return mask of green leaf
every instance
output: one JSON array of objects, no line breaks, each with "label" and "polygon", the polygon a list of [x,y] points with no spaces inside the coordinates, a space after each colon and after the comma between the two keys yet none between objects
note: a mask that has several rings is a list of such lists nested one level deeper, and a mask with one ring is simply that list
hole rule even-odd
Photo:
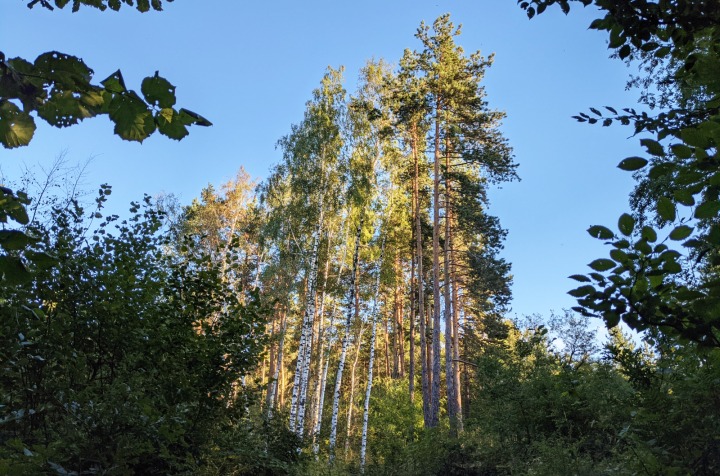
[{"label": "green leaf", "polygon": [[589,282],[591,281],[587,276],[581,275],[572,275],[568,277],[579,282]]},{"label": "green leaf", "polygon": [[682,268],[680,264],[674,261],[669,261],[664,264],[663,269],[666,273],[673,274],[677,274],[681,272]]},{"label": "green leaf", "polygon": [[676,216],[675,206],[671,200],[666,197],[659,197],[657,204],[657,210],[658,214],[663,220],[668,221],[674,221]]},{"label": "green leaf", "polygon": [[78,123],[85,118],[93,117],[96,113],[94,110],[88,109],[72,91],[62,91],[51,94],[48,100],[37,109],[38,115],[40,117],[55,127],[67,127]]},{"label": "green leaf", "polygon": [[7,101],[0,101],[0,142],[7,148],[14,148],[27,145],[31,140],[34,134],[36,127],[34,120],[31,116],[18,108],[14,103]]},{"label": "green leaf", "polygon": [[684,144],[675,144],[671,146],[672,153],[677,157],[681,159],[686,159],[691,157],[693,153],[693,149]]},{"label": "green leaf", "polygon": [[631,53],[631,48],[629,44],[624,44],[620,49],[618,53],[620,59],[624,59],[630,55]]},{"label": "green leaf", "polygon": [[601,272],[609,270],[615,267],[616,265],[614,261],[609,259],[597,259],[587,265],[593,269]]},{"label": "green leaf", "polygon": [[666,56],[671,52],[671,48],[669,46],[665,46],[660,48],[655,51],[654,56],[657,58],[661,58]]},{"label": "green leaf", "polygon": [[626,236],[630,236],[634,229],[635,223],[635,219],[629,214],[625,213],[619,218],[618,223],[618,227],[621,233]]},{"label": "green leaf", "polygon": [[89,87],[93,72],[82,60],[77,57],[55,51],[39,55],[34,63],[37,74],[54,83],[52,88],[63,90],[82,90]]},{"label": "green leaf", "polygon": [[690,236],[693,230],[693,228],[684,224],[673,229],[669,236],[670,239],[676,241],[683,240]]},{"label": "green leaf", "polygon": [[575,289],[568,292],[568,294],[574,297],[583,297],[595,292],[595,288],[591,285],[586,285]]},{"label": "green leaf", "polygon": [[696,208],[694,216],[699,219],[708,219],[716,217],[720,211],[720,201],[713,200],[709,200],[702,203]]},{"label": "green leaf", "polygon": [[615,236],[613,232],[608,228],[603,226],[596,225],[591,227],[586,231],[593,237],[599,239],[611,239]]},{"label": "green leaf", "polygon": [[161,108],[170,108],[174,106],[176,102],[175,91],[176,88],[167,80],[159,76],[157,71],[154,76],[145,78],[142,82],[141,90],[148,103],[155,105]]},{"label": "green leaf", "polygon": [[655,242],[657,239],[657,235],[656,231],[652,228],[648,226],[644,226],[641,231],[641,237],[651,243]]},{"label": "green leaf", "polygon": [[647,151],[652,155],[657,156],[664,156],[665,154],[664,149],[660,143],[654,140],[650,139],[641,139],[640,142],[642,146],[646,147]]},{"label": "green leaf", "polygon": [[655,165],[651,168],[648,174],[649,178],[654,179],[660,178],[673,172],[676,168],[675,164],[667,162],[663,162]]},{"label": "green leaf", "polygon": [[179,109],[179,114],[183,121],[187,125],[193,125],[193,124],[207,127],[212,126],[211,122],[202,116],[198,114],[183,108]]},{"label": "green leaf", "polygon": [[32,263],[36,268],[41,269],[47,269],[54,266],[58,263],[58,259],[55,257],[45,252],[27,251],[26,250],[25,255],[26,259]]},{"label": "green leaf", "polygon": [[3,280],[10,284],[20,284],[29,281],[32,276],[20,258],[12,256],[0,256],[0,274]]},{"label": "green leaf", "polygon": [[620,316],[616,313],[612,311],[608,311],[603,314],[603,317],[606,322],[606,326],[609,328],[613,328],[617,326],[620,320]]},{"label": "green leaf", "polygon": [[115,96],[110,105],[109,110],[110,119],[115,123],[115,133],[125,140],[129,140],[141,142],[155,131],[156,125],[152,113],[148,110],[147,105],[135,93],[131,92],[126,94],[119,94]]},{"label": "green leaf", "polygon": [[113,93],[123,93],[127,91],[123,77],[121,72],[122,71],[118,70],[100,83],[105,87],[105,89]]},{"label": "green leaf", "polygon": [[618,164],[618,168],[628,171],[633,171],[637,170],[646,166],[648,162],[646,159],[639,157],[630,157],[623,160]]},{"label": "green leaf", "polygon": [[29,236],[25,232],[18,230],[0,230],[0,245],[4,250],[11,251],[22,250],[30,244],[38,241],[37,238]]},{"label": "green leaf", "polygon": [[673,196],[677,202],[683,205],[688,206],[692,206],[696,203],[692,193],[686,189],[678,189],[673,192]]},{"label": "green leaf", "polygon": [[711,147],[712,143],[711,139],[705,132],[697,127],[689,127],[681,130],[680,134],[680,138],[687,144],[691,146],[698,147],[705,149]]},{"label": "green leaf", "polygon": [[187,127],[178,113],[173,108],[166,108],[161,110],[156,114],[155,119],[160,133],[172,139],[180,140],[188,135]]},{"label": "green leaf", "polygon": [[624,263],[628,261],[628,254],[623,251],[619,249],[614,249],[610,251],[610,255],[613,260],[619,263]]}]

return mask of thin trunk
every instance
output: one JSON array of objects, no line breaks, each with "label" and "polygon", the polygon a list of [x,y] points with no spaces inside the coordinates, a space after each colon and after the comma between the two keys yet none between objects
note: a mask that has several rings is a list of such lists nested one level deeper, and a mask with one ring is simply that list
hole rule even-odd
[{"label": "thin trunk", "polygon": [[398,301],[399,287],[395,286],[393,293],[393,306],[392,339],[392,378],[395,379],[399,378],[400,374],[399,342],[398,309]]},{"label": "thin trunk", "polygon": [[[272,417],[275,406],[276,395],[278,394],[278,389],[280,372],[282,372],[282,381],[284,381],[283,350],[286,333],[287,323],[287,309],[284,308],[281,315],[281,328],[280,341],[278,345],[277,360],[273,374],[273,379],[270,385],[267,398],[268,418]],[[280,406],[284,403],[281,390],[280,395]]]},{"label": "thin trunk", "polygon": [[330,453],[329,458],[330,462],[334,462],[337,433],[337,427],[342,378],[348,347],[350,343],[351,337],[352,314],[353,314],[357,274],[361,234],[364,218],[361,218],[356,231],[355,241],[355,249],[353,259],[353,266],[351,276],[350,288],[348,292],[348,307],[345,325],[345,331],[336,379],[335,387],[334,391],[329,448]]},{"label": "thin trunk", "polygon": [[368,370],[364,407],[361,443],[360,467],[363,474],[365,469],[367,442],[367,437],[369,417],[369,410],[371,394],[373,383],[373,371],[375,352],[375,347],[377,331],[377,308],[382,264],[384,255],[384,241],[383,241],[376,280],[373,296],[376,296],[370,316],[372,324]]},{"label": "thin trunk", "polygon": [[451,266],[452,300],[454,305],[452,309],[453,331],[453,374],[456,404],[456,410],[457,428],[459,432],[463,432],[463,421],[462,398],[460,374],[460,355],[459,351],[460,339],[460,332],[459,311],[460,303],[458,293],[458,286],[455,256],[455,252],[453,244],[453,234],[451,228],[449,239],[449,245],[451,252]]},{"label": "thin trunk", "polygon": [[[264,402],[265,404],[265,408],[269,407],[269,400],[270,388],[272,384],[272,380],[275,374],[275,369],[276,365],[275,359],[277,343],[274,343],[270,346],[267,358],[268,358],[268,365],[267,380],[265,383],[265,373],[263,368],[263,379],[266,389]],[[271,339],[275,339],[277,332],[277,311],[271,325],[270,331]]]},{"label": "thin trunk", "polygon": [[415,278],[415,256],[412,254],[411,261],[411,269],[410,278],[411,282],[410,301],[409,343],[409,359],[408,386],[410,401],[412,404],[414,401],[415,379],[415,337],[416,303],[414,294]]},{"label": "thin trunk", "polygon": [[441,375],[440,352],[440,313],[441,309],[440,302],[440,266],[439,262],[440,248],[439,240],[440,230],[440,133],[440,116],[441,106],[439,97],[436,101],[435,133],[434,142],[434,166],[433,189],[433,251],[432,255],[433,261],[433,330],[432,349],[433,353],[432,372],[430,427],[436,427],[439,422],[440,382]]},{"label": "thin trunk", "polygon": [[399,354],[398,358],[399,362],[399,378],[405,378],[405,339],[404,324],[405,316],[404,312],[405,308],[405,303],[403,297],[401,286],[398,286],[398,297],[399,295],[398,318],[397,323],[399,348],[398,349]]},{"label": "thin trunk", "polygon": [[390,377],[390,368],[389,347],[389,330],[388,325],[389,323],[387,317],[385,320],[384,350],[385,352],[385,378]]},{"label": "thin trunk", "polygon": [[[319,452],[319,443],[318,441],[322,426],[322,417],[324,408],[325,394],[330,358],[331,344],[329,335],[321,345],[322,358],[325,362],[317,387],[315,417],[313,424],[313,451],[316,456]],[[343,246],[343,250],[337,277],[337,284],[339,285],[345,265],[345,261],[347,250],[347,246]],[[334,320],[338,301],[334,301],[332,310],[330,316],[330,322],[328,328],[329,332],[334,332]],[[340,233],[340,237],[344,238],[344,226],[345,222],[343,222],[343,229]],[[324,280],[327,281],[327,275]]]},{"label": "thin trunk", "polygon": [[428,369],[428,381],[429,389],[432,388],[433,378],[433,374],[431,370],[433,363],[433,345],[432,341],[433,329],[432,323],[433,308],[434,304],[430,303],[427,307],[426,314],[426,322],[427,336],[426,343],[427,347],[426,352],[427,360],[426,365]]},{"label": "thin trunk", "polygon": [[413,182],[414,202],[415,235],[416,243],[417,283],[418,305],[418,315],[420,319],[421,369],[421,383],[423,399],[423,408],[424,424],[427,428],[430,423],[430,390],[429,369],[427,365],[426,355],[427,351],[426,340],[425,311],[424,298],[423,265],[422,233],[421,220],[421,205],[419,189],[419,160],[417,147],[418,141],[417,124],[413,124],[411,134],[411,151],[413,156],[414,168]]},{"label": "thin trunk", "polygon": [[352,430],[352,423],[354,406],[354,397],[356,378],[356,370],[359,360],[363,333],[364,335],[365,325],[363,325],[360,330],[357,341],[355,358],[351,370],[350,387],[348,403],[347,420],[345,446],[344,450],[345,452],[345,457],[347,458],[350,446],[350,441]]},{"label": "thin trunk", "polygon": [[320,205],[320,212],[315,230],[305,299],[306,304],[302,327],[291,400],[290,419],[290,429],[302,439],[304,427],[304,416],[306,404],[306,396],[310,365],[310,357],[312,349],[312,334],[314,325],[315,309],[315,292],[317,277],[320,243],[322,234],[323,218],[323,198],[321,194]]},{"label": "thin trunk", "polygon": [[404,378],[405,374],[404,363],[404,317],[403,313],[404,307],[404,301],[401,289],[400,280],[402,276],[402,269],[399,254],[397,254],[395,260],[395,267],[396,285],[394,291],[394,311],[393,334],[393,378]]},{"label": "thin trunk", "polygon": [[449,177],[450,165],[449,148],[446,139],[445,170],[445,216],[444,239],[444,287],[443,285],[444,297],[445,341],[445,371],[448,415],[450,420],[451,433],[457,435],[457,409],[454,381],[453,364],[453,336],[454,332],[453,325],[452,312],[453,304],[451,300],[450,250],[449,246],[451,229],[451,186]]}]

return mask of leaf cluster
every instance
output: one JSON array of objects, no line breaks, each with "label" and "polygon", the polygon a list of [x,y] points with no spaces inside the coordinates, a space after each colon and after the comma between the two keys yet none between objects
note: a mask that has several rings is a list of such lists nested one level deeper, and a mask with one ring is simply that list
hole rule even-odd
[{"label": "leaf cluster", "polygon": [[[29,248],[54,257],[55,266],[36,270],[22,283],[0,286],[0,338],[4,365],[0,372],[0,466],[13,475],[35,467],[34,472],[58,471],[161,474],[172,474],[194,467],[208,456],[203,449],[217,447],[220,428],[238,426],[241,435],[251,425],[243,411],[251,394],[234,389],[239,378],[254,368],[266,342],[263,333],[267,311],[256,293],[242,305],[236,297],[236,290],[226,286],[220,268],[204,252],[190,253],[181,257],[167,255],[168,237],[162,231],[162,216],[147,198],[131,205],[131,217],[122,221],[115,215],[105,217],[93,231],[80,204],[55,209],[49,226],[31,225],[32,234],[39,238]],[[104,186],[98,196],[98,207],[90,216],[102,219],[101,208],[111,189]]]},{"label": "leaf cluster", "polygon": [[19,57],[7,59],[0,51],[0,143],[8,149],[27,145],[33,137],[36,127],[33,114],[55,127],[66,127],[74,125],[87,118],[106,114],[115,125],[114,132],[123,139],[141,142],[157,130],[165,136],[178,140],[188,135],[187,126],[194,125],[210,126],[211,122],[194,112],[184,109],[175,110],[175,87],[157,73],[143,80],[141,90],[143,97],[126,87],[122,74],[117,71],[97,85],[92,82],[94,72],[79,58],[55,51],[41,54],[32,63]]}]

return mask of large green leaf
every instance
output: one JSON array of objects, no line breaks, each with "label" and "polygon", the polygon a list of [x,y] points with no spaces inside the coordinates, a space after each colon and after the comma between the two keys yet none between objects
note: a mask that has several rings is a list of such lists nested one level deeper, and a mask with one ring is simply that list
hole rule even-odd
[{"label": "large green leaf", "polygon": [[671,240],[680,241],[678,240],[683,240],[689,237],[693,230],[693,228],[684,224],[673,229],[669,236]]},{"label": "large green leaf", "polygon": [[610,239],[615,236],[613,232],[608,228],[603,226],[598,225],[594,225],[587,230],[590,235],[595,238],[602,239]]},{"label": "large green leaf", "polygon": [[166,108],[159,111],[156,115],[156,120],[159,132],[164,135],[173,139],[180,140],[188,135],[186,124],[182,117],[173,108]]},{"label": "large green leaf", "polygon": [[651,243],[655,242],[657,239],[657,235],[656,231],[652,228],[648,226],[644,226],[641,231],[641,236],[646,240]]},{"label": "large green leaf", "polygon": [[34,120],[31,116],[18,108],[14,103],[7,101],[2,101],[0,104],[0,142],[7,148],[14,148],[27,145],[33,137],[36,127]]},{"label": "large green leaf", "polygon": [[19,230],[0,230],[0,247],[7,251],[11,251],[22,250],[30,244],[38,241],[38,239],[30,236],[24,232]]},{"label": "large green leaf", "polygon": [[629,214],[626,213],[621,215],[618,221],[618,227],[621,233],[626,236],[630,236],[634,229],[635,223],[635,219]]},{"label": "large green leaf", "polygon": [[179,114],[184,122],[188,125],[193,125],[193,124],[207,127],[212,126],[211,122],[202,116],[192,111],[182,108],[179,110]]},{"label": "large green leaf", "polygon": [[720,211],[720,201],[714,200],[709,200],[702,203],[696,208],[694,216],[699,219],[710,219],[716,217]]},{"label": "large green leaf", "polygon": [[658,214],[663,220],[668,221],[674,221],[676,216],[675,206],[671,200],[666,197],[659,197],[657,204],[657,210]]},{"label": "large green leaf", "polygon": [[48,100],[37,109],[38,116],[45,120],[51,125],[58,127],[67,127],[76,124],[86,118],[93,117],[97,112],[91,108],[86,107],[74,93],[70,91],[59,91],[53,93]]},{"label": "large green leaf", "polygon": [[609,270],[615,267],[616,265],[615,261],[608,259],[597,259],[588,264],[593,270],[600,271],[600,272]]},{"label": "large green leaf", "polygon": [[27,269],[20,258],[12,256],[0,256],[0,276],[2,276],[2,280],[10,284],[20,284],[29,281],[32,275]]},{"label": "large green leaf", "polygon": [[641,139],[640,142],[647,150],[651,155],[658,156],[664,156],[665,154],[664,149],[660,143],[652,139]]},{"label": "large green leaf", "polygon": [[36,73],[52,83],[54,88],[66,90],[82,90],[89,87],[93,72],[82,60],[77,57],[55,51],[39,55],[34,63],[36,69]]},{"label": "large green leaf", "polygon": [[167,80],[159,76],[157,71],[154,76],[145,78],[142,82],[141,90],[148,103],[155,105],[161,108],[170,108],[174,106],[176,102],[175,91],[176,88]]},{"label": "large green leaf", "polygon": [[572,290],[567,293],[571,295],[571,296],[576,297],[581,297],[586,296],[596,291],[593,285],[586,285]]},{"label": "large green leaf", "polygon": [[127,91],[123,77],[121,71],[117,69],[117,71],[105,79],[101,83],[107,90],[113,93],[123,93]]},{"label": "large green leaf", "polygon": [[109,110],[110,119],[115,123],[115,133],[119,135],[122,139],[141,142],[154,132],[156,126],[154,118],[144,101],[143,101],[132,91],[125,94],[117,94],[113,99],[110,105]]},{"label": "large green leaf", "polygon": [[644,167],[649,162],[645,159],[640,157],[630,157],[623,160],[618,164],[618,168],[628,171],[634,171]]}]

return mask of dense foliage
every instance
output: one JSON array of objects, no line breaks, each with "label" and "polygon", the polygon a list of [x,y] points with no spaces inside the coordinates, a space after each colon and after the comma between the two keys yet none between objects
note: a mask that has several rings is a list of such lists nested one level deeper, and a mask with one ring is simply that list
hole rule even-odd
[{"label": "dense foliage", "polygon": [[[110,474],[169,474],[203,466],[218,452],[228,452],[248,435],[232,436],[234,432],[251,430],[250,416],[246,409],[253,394],[238,382],[255,366],[265,343],[264,330],[265,311],[256,293],[243,304],[238,301],[235,287],[226,284],[220,269],[204,251],[187,245],[193,237],[184,237],[180,243],[171,243],[167,232],[162,230],[163,218],[146,197],[143,203],[132,203],[131,216],[126,221],[112,215],[93,225],[101,215],[100,207],[89,216],[74,200],[54,208],[48,225],[33,224],[28,232],[39,239],[31,248],[55,258],[53,267],[35,270],[31,281],[2,289],[2,421],[0,465],[5,473],[30,473],[49,469]],[[253,457],[232,453],[239,464],[261,464]],[[97,201],[100,206],[111,189],[104,186]],[[238,265],[230,258],[228,268]]]}]

